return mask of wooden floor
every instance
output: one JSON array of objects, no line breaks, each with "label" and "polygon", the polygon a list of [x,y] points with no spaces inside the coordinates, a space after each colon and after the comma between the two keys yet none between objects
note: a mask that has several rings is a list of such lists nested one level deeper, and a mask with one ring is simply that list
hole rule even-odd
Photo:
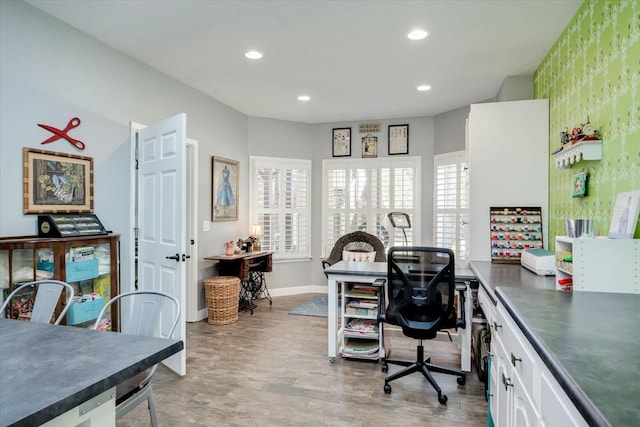
[{"label": "wooden floor", "polygon": [[[467,384],[459,387],[454,376],[435,374],[436,380],[448,398],[447,406],[439,404],[436,393],[422,376],[417,373],[392,382],[393,392],[387,395],[383,390],[385,375],[377,363],[338,359],[330,364],[327,354],[327,318],[287,315],[292,308],[308,299],[312,294],[273,298],[273,307],[265,300],[260,301],[253,315],[240,312],[238,322],[226,326],[210,325],[205,321],[187,324],[187,375],[181,379],[164,368],[159,369],[154,379],[154,392],[160,426],[363,426],[454,426],[458,427],[487,426],[487,405],[482,384],[474,372],[467,375]],[[454,368],[459,365],[459,353],[454,343],[426,341],[425,352],[431,356],[433,363]],[[393,332],[391,338],[392,357],[414,360],[416,342]],[[147,404],[142,404],[116,423],[119,427],[150,426]],[[389,372],[396,372],[400,367],[389,364]]]}]

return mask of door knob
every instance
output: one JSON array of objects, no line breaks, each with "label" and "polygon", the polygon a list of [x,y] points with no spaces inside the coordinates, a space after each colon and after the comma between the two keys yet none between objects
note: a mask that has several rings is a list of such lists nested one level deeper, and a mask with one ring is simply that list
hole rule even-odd
[{"label": "door knob", "polygon": [[168,259],[172,259],[176,261],[180,261],[180,258],[179,254],[174,255],[176,256],[167,256],[164,258]]}]

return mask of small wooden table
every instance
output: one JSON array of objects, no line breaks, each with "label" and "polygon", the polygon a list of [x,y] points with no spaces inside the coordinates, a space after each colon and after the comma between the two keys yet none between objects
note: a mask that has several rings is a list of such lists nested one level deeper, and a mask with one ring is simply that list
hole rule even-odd
[{"label": "small wooden table", "polygon": [[252,302],[255,300],[268,299],[271,306],[272,299],[269,293],[264,275],[263,273],[272,271],[272,251],[257,251],[255,252],[244,252],[239,254],[229,255],[216,255],[203,258],[209,260],[214,260],[219,262],[219,274],[222,276],[232,276],[239,277],[241,281],[240,300],[239,309],[242,311],[250,311],[253,315],[253,310],[257,306]]}]

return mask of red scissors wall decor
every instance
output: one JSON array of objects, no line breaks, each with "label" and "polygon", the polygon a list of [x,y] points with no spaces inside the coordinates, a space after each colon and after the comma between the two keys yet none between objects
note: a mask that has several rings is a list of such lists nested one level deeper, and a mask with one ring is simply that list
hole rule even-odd
[{"label": "red scissors wall decor", "polygon": [[47,125],[41,124],[37,125],[55,134],[40,144],[47,144],[58,140],[59,139],[63,138],[70,142],[74,147],[80,150],[84,150],[86,146],[82,141],[73,138],[68,135],[68,131],[79,126],[81,122],[79,118],[75,117],[70,120],[65,128],[61,130]]}]

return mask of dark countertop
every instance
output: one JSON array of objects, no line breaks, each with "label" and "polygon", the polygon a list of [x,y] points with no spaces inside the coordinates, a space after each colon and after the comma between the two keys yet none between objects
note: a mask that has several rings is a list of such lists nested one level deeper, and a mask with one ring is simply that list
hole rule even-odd
[{"label": "dark countertop", "polygon": [[640,295],[630,294],[591,292],[566,292],[553,290],[525,289],[497,287],[497,295],[551,372],[590,425],[603,426],[640,426],[640,342],[637,331],[640,320]]},{"label": "dark countertop", "polygon": [[485,261],[471,261],[469,264],[471,270],[479,280],[481,285],[487,292],[494,304],[496,303],[495,287],[500,286],[530,289],[555,289],[555,276],[540,276],[526,269],[520,265],[508,264],[498,264]]},{"label": "dark countertop", "polygon": [[0,426],[28,426],[39,425],[60,415],[183,349],[183,341],[102,332],[70,326],[59,326],[4,319],[0,319]]},{"label": "dark countertop", "polygon": [[487,262],[471,261],[470,267],[494,302],[501,301],[547,367],[589,424],[595,426],[640,426],[640,371],[639,367],[640,351],[637,329],[640,322],[640,295],[586,292],[567,292],[555,290],[555,276],[539,276],[518,265],[494,264]]}]

